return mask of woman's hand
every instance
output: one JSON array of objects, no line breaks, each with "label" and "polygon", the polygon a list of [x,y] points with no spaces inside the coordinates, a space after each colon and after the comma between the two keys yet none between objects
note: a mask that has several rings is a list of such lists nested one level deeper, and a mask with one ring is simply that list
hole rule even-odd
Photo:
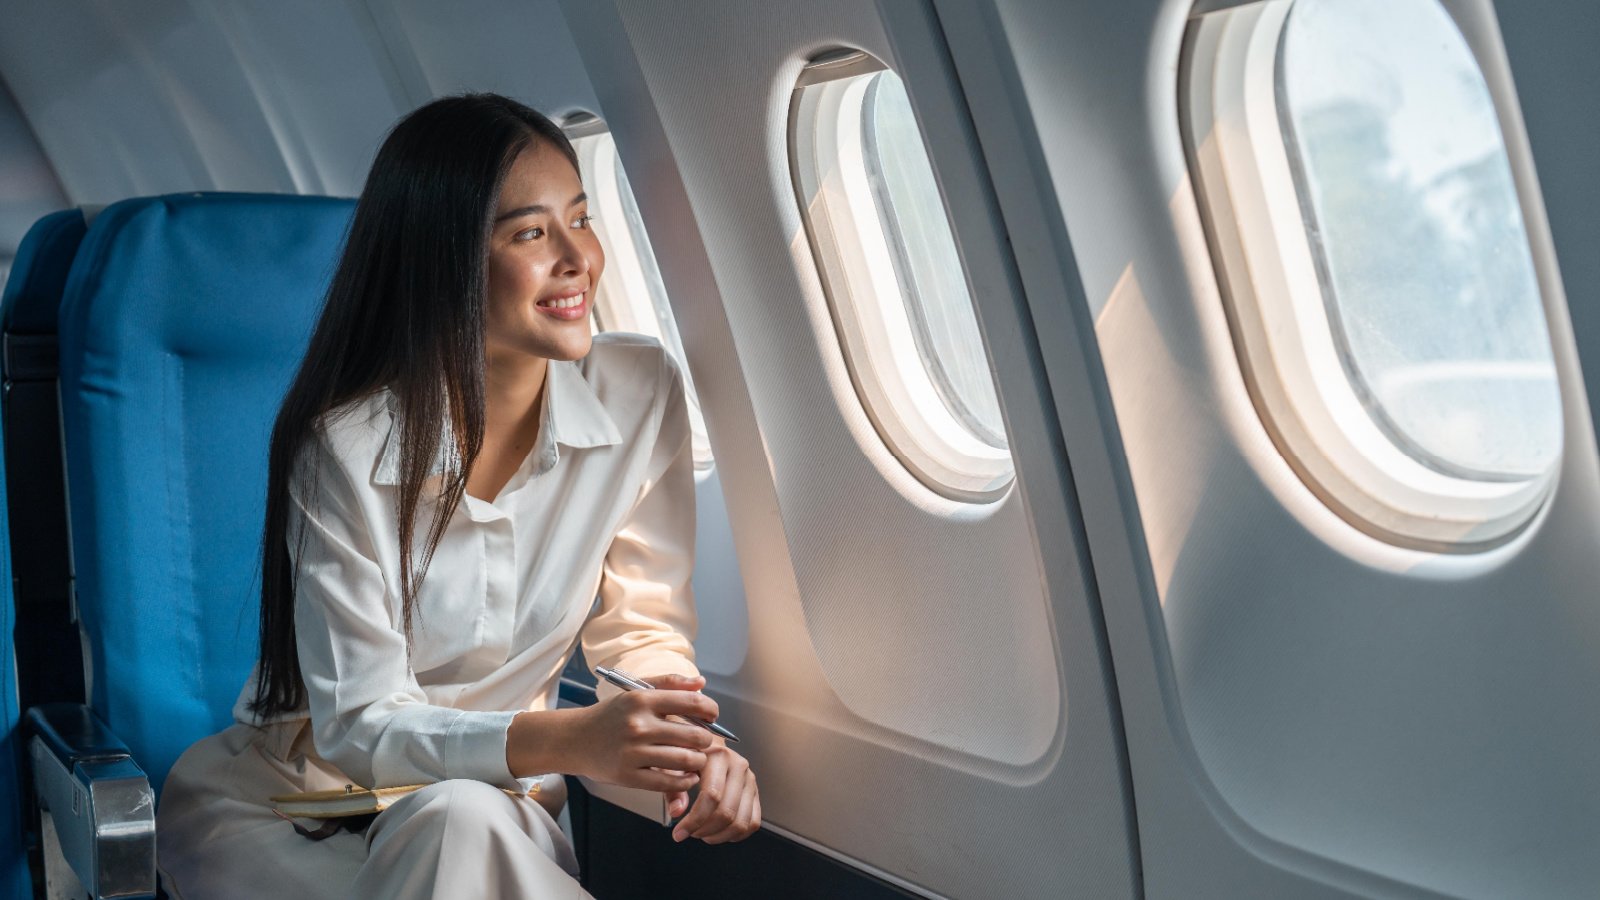
[{"label": "woman's hand", "polygon": [[694,716],[710,722],[718,716],[717,703],[697,691],[704,679],[672,675],[651,679],[657,690],[624,692],[587,708],[524,712],[514,719],[508,737],[508,766],[515,775],[554,771],[588,776],[600,781],[664,793],[685,792],[697,783],[715,737],[704,729],[668,717]]},{"label": "woman's hand", "polygon": [[[690,837],[699,838],[709,844],[743,840],[759,828],[761,823],[761,809],[755,774],[741,755],[727,748],[722,738],[716,736],[712,747],[706,751],[706,762],[700,773],[698,796],[692,809],[674,828],[673,839],[680,842]],[[680,815],[689,803],[686,791],[668,795],[668,811],[673,816]]]}]

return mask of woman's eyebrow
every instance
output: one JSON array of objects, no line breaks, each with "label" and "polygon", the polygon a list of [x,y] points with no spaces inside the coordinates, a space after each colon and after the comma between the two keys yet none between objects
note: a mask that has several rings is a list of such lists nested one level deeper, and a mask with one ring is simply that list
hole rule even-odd
[{"label": "woman's eyebrow", "polygon": [[[500,215],[495,220],[496,224],[510,219],[529,215],[550,214],[551,210],[547,207],[542,205],[531,205],[516,208]],[[588,200],[586,192],[580,192],[569,204],[569,208],[580,204]]]}]

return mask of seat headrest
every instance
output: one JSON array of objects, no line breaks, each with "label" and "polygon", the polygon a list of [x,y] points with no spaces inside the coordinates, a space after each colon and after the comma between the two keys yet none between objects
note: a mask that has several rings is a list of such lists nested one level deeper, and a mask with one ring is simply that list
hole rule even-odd
[{"label": "seat headrest", "polygon": [[96,218],[81,245],[67,285],[60,315],[64,360],[70,332],[86,341],[85,350],[104,345],[126,349],[128,337],[160,341],[168,352],[216,355],[222,346],[250,354],[266,351],[261,341],[272,341],[271,352],[301,353],[337,261],[354,202],[324,197],[214,193],[192,193],[126,200],[106,207]]},{"label": "seat headrest", "polygon": [[37,221],[22,239],[0,298],[0,328],[9,333],[35,335],[55,333],[58,308],[72,262],[86,231],[85,216],[78,208],[51,213]]}]

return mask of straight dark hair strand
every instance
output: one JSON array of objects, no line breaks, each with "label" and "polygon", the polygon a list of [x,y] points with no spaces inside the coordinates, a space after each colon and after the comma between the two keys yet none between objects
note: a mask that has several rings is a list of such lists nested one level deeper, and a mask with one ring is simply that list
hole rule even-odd
[{"label": "straight dark hair strand", "polygon": [[[563,131],[545,116],[509,98],[491,93],[446,97],[419,108],[398,122],[380,147],[355,210],[345,246],[307,352],[281,406],[271,435],[262,555],[260,646],[256,690],[249,709],[260,718],[303,709],[306,699],[295,634],[296,560],[305,534],[290,534],[292,503],[316,504],[318,426],[330,413],[385,388],[392,391],[401,421],[396,525],[401,569],[401,628],[410,643],[418,589],[447,526],[464,493],[468,473],[481,448],[485,422],[484,339],[488,244],[503,180],[520,151],[540,140],[560,150],[577,169],[577,157]],[[446,422],[455,437],[455,447],[442,448],[454,465],[447,467],[419,555],[414,550],[417,519]]]}]

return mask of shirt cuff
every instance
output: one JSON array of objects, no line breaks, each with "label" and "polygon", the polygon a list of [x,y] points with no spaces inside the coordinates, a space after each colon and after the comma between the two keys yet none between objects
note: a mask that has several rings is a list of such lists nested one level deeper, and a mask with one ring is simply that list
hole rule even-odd
[{"label": "shirt cuff", "polygon": [[515,789],[520,784],[509,770],[507,760],[507,738],[509,727],[519,711],[461,711],[451,724],[446,735],[446,777],[450,779],[469,779]]}]

